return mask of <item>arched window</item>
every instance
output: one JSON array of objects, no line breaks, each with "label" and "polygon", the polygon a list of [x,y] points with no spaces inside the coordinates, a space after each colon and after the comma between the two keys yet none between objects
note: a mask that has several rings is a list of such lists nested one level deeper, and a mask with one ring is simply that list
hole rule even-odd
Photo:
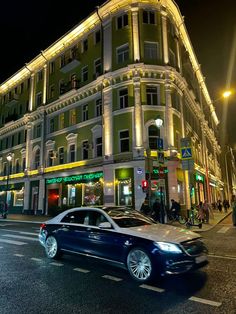
[{"label": "arched window", "polygon": [[38,169],[38,168],[40,165],[40,149],[38,148],[35,152],[34,165],[34,169]]},{"label": "arched window", "polygon": [[157,150],[157,140],[160,136],[160,129],[159,129],[154,125],[150,125],[152,126],[149,126],[148,130],[149,146],[150,149]]}]

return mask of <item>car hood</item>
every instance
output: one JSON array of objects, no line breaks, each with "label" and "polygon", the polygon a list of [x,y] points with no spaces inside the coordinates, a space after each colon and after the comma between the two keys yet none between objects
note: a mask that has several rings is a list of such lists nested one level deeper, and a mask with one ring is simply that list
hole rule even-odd
[{"label": "car hood", "polygon": [[135,236],[140,237],[154,241],[161,241],[165,242],[178,243],[198,238],[200,238],[199,234],[190,231],[186,229],[167,225],[161,224],[157,223],[159,224],[147,225],[139,227],[121,228],[122,229],[122,233],[124,233]]}]

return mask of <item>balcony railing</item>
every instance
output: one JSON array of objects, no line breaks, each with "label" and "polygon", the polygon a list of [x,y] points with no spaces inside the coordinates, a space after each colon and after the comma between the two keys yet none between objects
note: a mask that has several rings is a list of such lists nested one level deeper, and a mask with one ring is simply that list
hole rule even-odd
[{"label": "balcony railing", "polygon": [[68,92],[73,89],[78,89],[79,87],[79,80],[75,80],[71,81],[67,83],[62,84],[60,87],[60,95],[62,95]]},{"label": "balcony railing", "polygon": [[66,58],[61,66],[60,71],[64,73],[66,73],[72,70],[81,64],[80,63],[80,62],[78,57],[77,56],[72,58],[70,57],[71,58]]}]

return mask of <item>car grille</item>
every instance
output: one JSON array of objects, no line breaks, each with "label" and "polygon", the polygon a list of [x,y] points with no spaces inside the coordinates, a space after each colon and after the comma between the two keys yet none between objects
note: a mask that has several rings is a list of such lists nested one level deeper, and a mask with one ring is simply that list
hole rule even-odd
[{"label": "car grille", "polygon": [[195,256],[199,255],[203,253],[207,253],[207,250],[204,244],[201,240],[192,240],[190,241],[182,242],[181,244],[184,250],[187,254],[191,256]]}]

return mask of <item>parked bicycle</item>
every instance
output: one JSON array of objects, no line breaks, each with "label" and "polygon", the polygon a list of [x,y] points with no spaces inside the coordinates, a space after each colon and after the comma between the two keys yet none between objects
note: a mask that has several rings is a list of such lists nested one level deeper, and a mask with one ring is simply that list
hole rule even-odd
[{"label": "parked bicycle", "polygon": [[179,214],[175,214],[171,211],[168,211],[167,214],[168,222],[171,224],[176,221],[183,225],[184,224],[186,223],[187,219],[186,217],[182,216]]}]

